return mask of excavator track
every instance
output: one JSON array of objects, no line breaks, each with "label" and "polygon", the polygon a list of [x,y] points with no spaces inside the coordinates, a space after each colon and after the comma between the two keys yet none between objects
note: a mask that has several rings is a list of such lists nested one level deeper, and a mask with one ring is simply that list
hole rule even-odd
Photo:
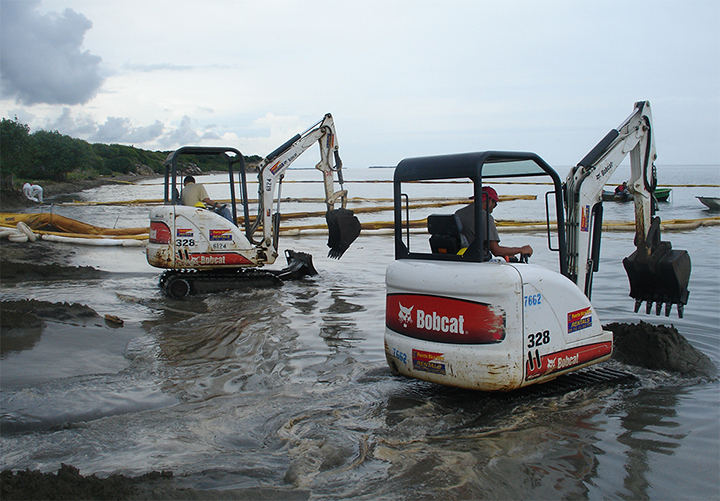
[{"label": "excavator track", "polygon": [[217,271],[211,270],[171,270],[162,274],[159,281],[159,286],[168,296],[178,299],[193,294],[205,294],[245,288],[271,287],[280,285],[284,282],[275,274],[269,271],[254,269],[234,269]]},{"label": "excavator track", "polygon": [[575,390],[606,385],[634,384],[639,379],[633,373],[606,367],[593,367],[562,375],[548,382],[525,387],[505,393],[498,393],[493,396],[502,400],[510,400],[561,395]]},{"label": "excavator track", "polygon": [[308,276],[318,275],[312,263],[312,255],[287,249],[285,253],[288,265],[281,270],[273,270],[254,268],[239,268],[219,270],[195,270],[191,269],[175,270],[169,270],[162,274],[159,280],[160,289],[169,296],[178,299],[193,294],[206,294],[246,288],[257,288],[278,286],[287,280],[295,280]]}]

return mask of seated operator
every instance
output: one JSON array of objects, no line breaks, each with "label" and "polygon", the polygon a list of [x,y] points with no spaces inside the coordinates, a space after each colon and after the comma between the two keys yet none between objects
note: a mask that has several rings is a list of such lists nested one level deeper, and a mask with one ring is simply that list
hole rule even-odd
[{"label": "seated operator", "polygon": [[[495,223],[494,218],[490,215],[494,209],[498,204],[499,199],[497,193],[492,187],[487,186],[482,188],[482,205],[480,212],[482,218],[487,218],[488,246],[484,251],[485,257],[489,259],[488,250],[495,256],[507,258],[518,254],[532,256],[533,250],[530,245],[525,245],[521,247],[505,247],[499,245],[500,238]],[[471,245],[475,238],[474,211],[474,202],[454,212],[460,217],[462,225],[462,232],[466,237],[468,241]]]},{"label": "seated operator", "polygon": [[193,176],[186,176],[183,181],[184,187],[180,196],[180,203],[184,205],[202,207],[209,206],[215,209],[218,214],[230,221],[234,223],[231,211],[225,206],[221,206],[216,202],[209,198],[206,190],[202,184],[196,183]]}]

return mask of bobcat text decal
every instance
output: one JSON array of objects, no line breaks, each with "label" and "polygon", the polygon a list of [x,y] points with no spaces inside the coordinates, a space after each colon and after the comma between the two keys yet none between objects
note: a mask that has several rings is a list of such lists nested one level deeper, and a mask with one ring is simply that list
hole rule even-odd
[{"label": "bobcat text decal", "polygon": [[585,364],[594,360],[605,356],[611,354],[612,350],[612,342],[606,342],[596,343],[549,354],[541,355],[538,350],[528,352],[528,359],[526,362],[526,380],[530,380],[551,373],[563,371],[567,369]]},{"label": "bobcat text decal", "polygon": [[505,336],[505,313],[500,309],[487,304],[451,298],[414,294],[388,294],[386,301],[386,324],[388,328],[401,334],[420,339],[437,342],[467,344],[484,344],[501,342]]},{"label": "bobcat text decal", "polygon": [[216,253],[212,254],[194,253],[189,253],[185,250],[185,256],[181,250],[178,256],[179,260],[187,261],[191,264],[196,265],[215,265],[219,266],[228,265],[245,265],[252,264],[252,262],[243,256],[237,253]]}]

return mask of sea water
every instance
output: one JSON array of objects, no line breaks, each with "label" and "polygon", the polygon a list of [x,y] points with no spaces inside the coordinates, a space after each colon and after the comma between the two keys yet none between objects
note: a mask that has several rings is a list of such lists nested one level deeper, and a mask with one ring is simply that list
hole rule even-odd
[{"label": "sea water", "polygon": [[[121,329],[97,319],[75,324],[48,322],[2,353],[0,465],[3,469],[57,471],[61,463],[77,466],[83,474],[141,474],[151,470],[174,470],[174,486],[273,493],[281,499],[298,493],[324,499],[628,498],[713,499],[720,497],[720,386],[717,380],[689,379],[673,374],[610,363],[639,375],[637,385],[589,388],[559,396],[504,402],[476,392],[453,389],[391,375],[385,361],[383,342],[385,297],[383,273],[394,257],[391,236],[384,234],[363,234],[340,260],[329,260],[323,234],[281,238],[281,247],[312,253],[318,276],[268,289],[235,291],[173,300],[162,295],[156,284],[161,271],[148,266],[142,248],[97,248],[45,243],[50,251],[60,245],[72,264],[89,265],[112,273],[100,279],[28,282],[0,287],[2,299],[33,298],[55,302],[78,302],[125,320]],[[662,234],[677,249],[689,250],[693,268],[684,318],[635,314],[621,260],[633,251],[633,233],[610,232],[603,234],[601,267],[595,278],[592,299],[602,323],[643,321],[671,325],[720,366],[720,228],[714,226]],[[675,184],[706,185],[674,188],[670,201],[658,209],[663,220],[713,217],[695,196],[718,196],[719,168],[681,168],[667,169]],[[56,205],[43,208],[101,227],[147,226],[148,205]],[[347,169],[345,179],[350,195],[375,201],[352,201],[350,208],[389,204],[392,192],[390,181],[392,169]],[[319,171],[289,170],[283,190],[283,212],[322,211],[324,205],[297,200],[322,197]],[[500,194],[536,194],[539,199],[502,202],[494,213],[497,220],[543,220],[545,185],[497,184]],[[74,198],[86,201],[130,201],[162,198],[162,185],[152,180],[138,185],[113,185],[85,191]],[[534,264],[558,267],[544,233],[500,233],[506,245],[532,244]],[[468,197],[469,185],[429,185],[428,197]],[[605,220],[632,221],[632,204],[605,203]],[[224,199],[221,175],[202,177],[212,198]],[[362,221],[390,219],[390,213],[357,214]]]}]

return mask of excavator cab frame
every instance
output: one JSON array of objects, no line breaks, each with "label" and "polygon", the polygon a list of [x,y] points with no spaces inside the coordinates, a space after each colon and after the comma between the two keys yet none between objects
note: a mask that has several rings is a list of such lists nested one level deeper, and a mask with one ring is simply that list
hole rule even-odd
[{"label": "excavator cab frame", "polygon": [[[546,220],[548,236],[548,248],[559,253],[559,272],[567,277],[567,249],[564,230],[565,222],[563,200],[563,184],[557,172],[538,155],[530,152],[486,151],[478,152],[403,159],[396,168],[394,176],[394,227],[395,259],[417,259],[472,262],[482,262],[484,258],[480,243],[477,238],[463,254],[415,252],[410,249],[409,198],[403,188],[403,183],[412,183],[426,181],[469,179],[473,184],[473,200],[482,200],[483,179],[539,177],[550,177],[554,189],[545,193],[546,203]],[[554,210],[558,229],[556,247],[552,245],[549,196],[555,195]],[[480,204],[475,204],[475,235],[485,235],[484,227],[487,223],[480,216]]]},{"label": "excavator cab frame", "polygon": [[237,197],[235,187],[235,172],[234,165],[239,164],[241,200],[246,231],[246,237],[250,239],[248,232],[249,210],[247,192],[247,180],[243,155],[239,150],[229,147],[184,146],[170,153],[164,163],[164,205],[180,205],[180,189],[178,185],[183,185],[178,176],[178,159],[183,155],[210,156],[216,155],[226,158],[229,178],[230,202],[233,222],[237,225]]}]

